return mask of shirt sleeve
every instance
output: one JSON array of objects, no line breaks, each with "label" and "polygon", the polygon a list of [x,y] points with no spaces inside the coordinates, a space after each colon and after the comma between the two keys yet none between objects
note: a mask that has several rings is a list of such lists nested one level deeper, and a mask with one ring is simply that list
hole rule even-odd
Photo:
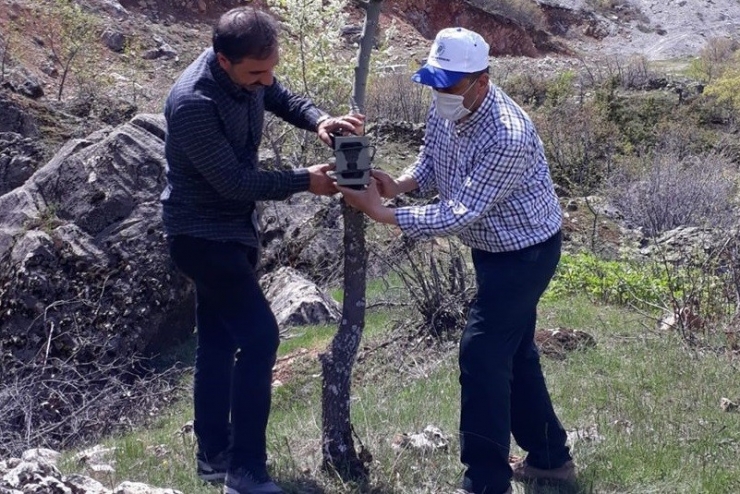
[{"label": "shirt sleeve", "polygon": [[275,78],[273,84],[265,90],[264,100],[265,104],[265,109],[276,115],[287,122],[301,129],[312,131],[316,131],[318,119],[325,114],[310,99],[294,94],[286,88]]},{"label": "shirt sleeve", "polygon": [[[437,187],[432,157],[427,144],[421,146],[420,152],[414,164],[402,173],[413,177],[419,185],[418,194],[423,195],[436,191]],[[433,104],[428,113],[427,120],[427,127],[424,138],[426,144],[427,138],[433,131],[434,121],[430,118],[433,112]]]},{"label": "shirt sleeve", "polygon": [[436,184],[433,166],[432,165],[432,159],[427,151],[425,146],[422,146],[415,163],[405,170],[401,175],[408,175],[414,178],[419,187],[415,193],[421,195],[425,195],[435,190],[436,190]]},{"label": "shirt sleeve", "polygon": [[456,234],[477,221],[506,196],[520,183],[531,161],[530,153],[520,143],[506,146],[494,145],[482,151],[480,160],[471,173],[462,179],[460,188],[452,194],[450,199],[429,205],[396,208],[395,215],[399,226],[404,233],[414,238],[424,238]]},{"label": "shirt sleeve", "polygon": [[206,98],[198,98],[181,102],[168,118],[168,135],[183,152],[196,169],[215,190],[224,198],[243,201],[282,200],[297,192],[308,190],[309,182],[308,170],[303,169],[283,171],[257,170],[257,163],[240,162],[221,130],[221,123],[214,102]]}]

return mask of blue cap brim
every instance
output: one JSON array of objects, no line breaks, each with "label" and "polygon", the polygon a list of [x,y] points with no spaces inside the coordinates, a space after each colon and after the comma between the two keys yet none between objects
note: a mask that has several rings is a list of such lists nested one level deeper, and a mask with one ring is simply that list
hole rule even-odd
[{"label": "blue cap brim", "polygon": [[435,67],[426,64],[413,75],[410,79],[414,82],[429,86],[436,89],[440,89],[452,87],[469,74],[464,72],[459,72],[449,71]]}]

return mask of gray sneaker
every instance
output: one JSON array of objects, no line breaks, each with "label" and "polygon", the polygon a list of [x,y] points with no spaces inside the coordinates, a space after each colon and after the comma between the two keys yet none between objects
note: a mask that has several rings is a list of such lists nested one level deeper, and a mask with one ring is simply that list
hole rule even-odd
[{"label": "gray sneaker", "polygon": [[241,470],[229,471],[226,476],[223,494],[284,494],[283,490],[273,482],[269,475],[266,471],[260,471],[256,472],[242,469]]}]

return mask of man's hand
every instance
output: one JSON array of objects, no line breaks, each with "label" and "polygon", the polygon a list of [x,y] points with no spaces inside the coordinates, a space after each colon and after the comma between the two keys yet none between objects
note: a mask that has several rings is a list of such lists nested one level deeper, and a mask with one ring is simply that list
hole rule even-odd
[{"label": "man's hand", "polygon": [[372,177],[377,180],[377,186],[380,196],[385,198],[392,199],[399,195],[401,192],[398,182],[393,177],[387,173],[379,170],[372,170],[371,173]]},{"label": "man's hand", "polygon": [[329,164],[321,164],[308,167],[310,182],[308,191],[316,195],[333,195],[338,191],[333,178],[326,173],[334,168],[334,166]]},{"label": "man's hand", "polygon": [[381,197],[378,188],[378,180],[371,178],[370,183],[365,190],[357,190],[337,185],[336,187],[343,195],[345,201],[351,206],[363,212],[376,221],[383,223],[395,225],[397,223],[393,209],[383,205]]},{"label": "man's hand", "polygon": [[322,121],[318,126],[317,133],[320,139],[331,148],[332,144],[330,133],[334,132],[342,134],[350,134],[361,135],[364,124],[365,116],[361,114],[349,114],[341,117],[331,117]]}]

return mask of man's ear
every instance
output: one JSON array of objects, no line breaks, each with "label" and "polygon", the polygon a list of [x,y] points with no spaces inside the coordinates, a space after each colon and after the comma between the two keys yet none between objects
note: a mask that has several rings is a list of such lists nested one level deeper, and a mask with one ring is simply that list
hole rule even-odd
[{"label": "man's ear", "polygon": [[490,79],[490,77],[488,73],[484,73],[479,77],[478,82],[481,88],[487,87],[489,83]]},{"label": "man's ear", "polygon": [[223,70],[227,71],[231,68],[231,63],[229,59],[221,53],[216,53],[216,56],[220,66]]}]

